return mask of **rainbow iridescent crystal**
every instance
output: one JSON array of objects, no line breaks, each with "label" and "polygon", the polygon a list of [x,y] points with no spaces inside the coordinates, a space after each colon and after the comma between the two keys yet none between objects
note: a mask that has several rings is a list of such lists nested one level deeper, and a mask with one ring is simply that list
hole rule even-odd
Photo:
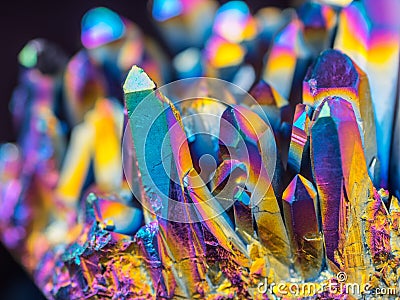
[{"label": "rainbow iridescent crystal", "polygon": [[231,1],[219,6],[214,0],[154,0],[149,7],[155,23],[170,48],[171,62],[155,41],[144,35],[137,25],[106,8],[93,8],[83,17],[81,37],[84,48],[67,61],[61,50],[41,39],[29,42],[20,53],[21,77],[10,106],[19,137],[17,143],[0,145],[0,238],[29,272],[48,299],[299,299],[372,299],[379,290],[392,291],[398,287],[400,278],[400,193],[399,51],[400,24],[394,10],[399,6],[395,0],[379,1],[387,10],[387,17],[377,13],[378,1],[308,1],[296,10],[265,7],[253,15],[245,1]]}]

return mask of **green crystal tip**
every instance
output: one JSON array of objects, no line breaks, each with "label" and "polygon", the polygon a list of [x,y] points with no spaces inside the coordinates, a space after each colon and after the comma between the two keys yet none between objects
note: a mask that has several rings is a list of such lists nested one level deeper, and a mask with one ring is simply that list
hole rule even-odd
[{"label": "green crystal tip", "polygon": [[155,83],[152,81],[143,69],[135,65],[134,65],[129,72],[128,76],[127,77],[123,86],[123,89],[125,94],[143,91],[150,90],[154,90],[156,87]]},{"label": "green crystal tip", "polygon": [[27,68],[33,68],[37,64],[38,56],[38,52],[36,48],[30,43],[24,47],[21,51],[18,56],[19,61],[21,65]]}]

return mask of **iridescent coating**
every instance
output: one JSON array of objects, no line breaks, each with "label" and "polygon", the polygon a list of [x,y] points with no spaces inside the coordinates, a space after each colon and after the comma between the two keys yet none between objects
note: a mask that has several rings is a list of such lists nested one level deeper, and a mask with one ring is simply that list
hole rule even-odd
[{"label": "iridescent coating", "polygon": [[103,66],[105,73],[110,72],[110,63],[114,64],[114,72],[109,75],[116,77],[115,82],[119,91],[121,90],[121,86],[125,79],[126,75],[133,65],[140,65],[153,79],[159,85],[164,84],[171,79],[171,65],[166,55],[157,42],[153,39],[145,36],[141,29],[134,23],[128,20],[124,19],[126,28],[126,32],[123,38],[119,42],[89,50],[92,56],[97,59],[99,64]]},{"label": "iridescent coating", "polygon": [[23,187],[19,179],[22,167],[22,155],[21,150],[14,144],[7,143],[0,146],[0,170],[1,174],[0,179],[0,188],[1,192],[0,196],[0,204],[3,209],[0,212],[0,224],[2,241],[7,247],[12,249],[17,247],[21,241],[25,238],[24,224],[15,224],[13,228],[8,228],[10,224],[14,223],[16,218],[18,221],[18,214],[15,213],[15,209],[19,206],[19,200]]},{"label": "iridescent coating", "polygon": [[82,44],[87,48],[95,48],[101,46],[105,44],[110,43],[119,39],[125,34],[125,26],[123,20],[114,12],[104,7],[99,7],[88,11],[83,17],[81,27],[82,25],[82,31],[81,36]]},{"label": "iridescent coating", "polygon": [[[190,81],[186,85],[183,80],[182,89],[177,88],[178,92],[175,98],[184,100],[174,102],[181,114],[183,126],[186,134],[194,167],[202,178],[205,183],[209,183],[212,174],[220,163],[218,156],[218,145],[220,117],[226,108],[227,105],[237,103],[232,94],[228,91],[218,88],[218,82],[211,83],[207,78],[198,80]],[[224,99],[222,103],[217,99]]]},{"label": "iridescent coating", "polygon": [[201,47],[207,39],[210,33],[213,23],[213,19],[217,9],[217,2],[213,0],[156,0],[151,2],[152,15],[159,29],[165,38],[165,40],[170,48],[175,52],[181,51],[189,47]]},{"label": "iridescent coating", "polygon": [[232,201],[237,193],[243,188],[246,182],[247,177],[247,173],[246,168],[244,164],[236,160],[223,160],[214,173],[211,181],[210,182],[210,189],[217,199],[228,201]]},{"label": "iridescent coating", "polygon": [[255,110],[261,107],[264,113],[259,113],[259,116],[262,118],[266,116],[274,131],[276,135],[279,133],[282,120],[281,113],[281,108],[289,104],[287,100],[280,95],[272,86],[263,80],[261,80],[251,89],[250,94],[252,95],[259,105],[253,105],[251,109]]},{"label": "iridescent coating", "polygon": [[[169,100],[159,93],[152,93],[155,86],[142,69],[134,66],[131,70],[124,85],[124,89],[134,144],[136,148],[136,155],[138,166],[138,175],[141,179],[141,185],[144,191],[142,201],[149,202],[150,206],[145,205],[148,210],[152,208],[151,212],[157,213],[160,232],[157,238],[159,243],[161,260],[165,264],[173,263],[175,268],[185,274],[184,279],[176,279],[181,291],[185,297],[190,297],[195,294],[201,294],[201,288],[194,283],[203,281],[205,269],[203,260],[205,248],[202,241],[201,224],[197,223],[189,223],[194,217],[195,212],[187,209],[185,205],[188,201],[187,197],[184,191],[184,177],[193,168],[189,149],[178,112]],[[138,119],[137,108],[140,115],[156,121],[152,124],[152,128],[149,136],[143,136],[138,128],[146,126],[146,119]],[[162,154],[155,151],[146,151],[145,147],[150,142],[151,146],[164,151]],[[167,221],[174,215],[180,215],[182,223]],[[182,248],[181,244],[189,244],[189,247]],[[164,171],[164,166],[170,169]],[[152,182],[156,182],[157,188]],[[198,258],[197,262],[192,260]],[[166,197],[170,201],[165,201]]]},{"label": "iridescent coating", "polygon": [[[377,190],[372,183],[379,184],[379,158],[376,153],[377,141],[372,138],[374,115],[369,86],[379,84],[376,95],[393,95],[392,76],[398,66],[393,56],[399,47],[394,28],[399,25],[395,8],[383,13],[376,6],[387,6],[390,1],[361,0],[344,9],[322,5],[325,1],[309,1],[296,10],[260,9],[255,17],[243,1],[232,1],[222,5],[213,19],[218,5],[212,0],[157,0],[150,3],[155,21],[164,35],[172,61],[167,60],[155,42],[131,22],[104,8],[95,9],[85,16],[82,29],[84,48],[69,62],[63,88],[67,103],[57,96],[63,70],[62,57],[50,55],[51,63],[44,63],[41,42],[28,43],[18,57],[22,68],[20,87],[14,95],[13,116],[17,125],[22,125],[18,143],[0,145],[0,238],[33,276],[48,299],[272,299],[278,298],[343,299],[373,296],[357,292],[357,285],[377,294],[376,288],[397,288],[400,276],[399,203],[397,197],[398,143],[396,126],[391,152],[390,190]],[[335,50],[319,51],[331,46],[337,13],[341,14],[337,45],[345,35],[346,55]],[[206,77],[186,79],[159,86],[170,79],[205,75],[219,77],[229,81]],[[120,104],[123,98],[121,85],[126,73],[124,110]],[[374,67],[378,73],[372,83],[366,76]],[[63,142],[64,135],[68,144],[65,158]],[[347,2],[332,0],[337,6]],[[358,25],[363,25],[363,32],[357,32]],[[44,70],[55,66],[54,73]],[[398,103],[390,109],[398,111]]]},{"label": "iridescent coating", "polygon": [[[400,197],[400,153],[399,155],[400,149],[400,82],[399,85],[398,92],[399,96],[397,101],[396,110],[393,131],[391,147],[390,165],[389,170],[389,180],[390,188],[396,197]],[[399,77],[399,83],[400,81],[400,75]]]},{"label": "iridescent coating", "polygon": [[[50,298],[63,298],[78,299],[94,297],[105,298],[119,297],[128,299],[153,298],[161,297],[166,298],[194,298],[187,295],[186,290],[191,287],[187,284],[186,271],[183,267],[176,269],[173,261],[165,262],[165,258],[168,254],[157,239],[160,233],[157,221],[151,222],[139,229],[133,239],[128,236],[108,231],[102,225],[97,223],[94,204],[101,199],[108,201],[112,200],[107,197],[91,194],[87,197],[84,215],[84,228],[75,242],[60,250],[57,248],[45,254],[35,270],[35,275],[46,296]],[[247,288],[250,280],[242,280],[240,276],[248,274],[247,270],[232,261],[232,256],[218,245],[208,245],[209,255],[206,262],[216,273],[209,270],[207,276],[210,283],[210,288],[200,281],[191,283],[200,290],[200,297],[221,297],[226,298],[232,295],[242,295],[238,297],[250,297]],[[188,244],[181,244],[182,248],[186,248]]]},{"label": "iridescent coating", "polygon": [[[220,197],[214,197],[202,180],[194,168],[185,176],[185,182],[187,182],[187,189],[190,198],[195,204],[197,210],[204,220],[205,227],[212,233],[214,237],[223,248],[241,258],[243,256],[247,256],[247,250],[245,245],[242,241],[236,234],[232,225],[226,213],[215,214],[215,211],[219,211],[220,204],[216,200],[227,200]],[[213,218],[206,219],[211,215],[217,215]],[[230,198],[228,201],[232,201]]]},{"label": "iridescent coating", "polygon": [[334,97],[325,99],[317,110],[311,130],[311,159],[313,176],[316,184],[319,197],[321,219],[325,242],[326,254],[329,263],[334,263],[342,269],[346,269],[350,278],[360,281],[364,280],[363,275],[370,267],[370,259],[365,250],[365,240],[363,236],[364,229],[364,223],[360,223],[360,219],[365,212],[365,207],[368,199],[372,192],[372,184],[368,176],[366,163],[356,118],[351,103],[341,98]]},{"label": "iridescent coating", "polygon": [[385,191],[382,190],[378,193],[374,187],[373,193],[370,197],[365,209],[368,213],[366,215],[366,223],[365,227],[366,231],[365,234],[366,242],[370,250],[373,262],[375,265],[379,265],[383,263],[387,262],[390,257],[391,253],[390,232],[390,219],[389,214],[385,205],[381,198],[382,193],[384,197]]},{"label": "iridescent coating", "polygon": [[92,201],[97,222],[98,222],[100,227],[108,231],[115,232],[121,234],[127,235],[134,236],[139,228],[142,226],[143,216],[141,209],[142,208],[132,207],[117,197],[111,195],[106,198],[96,198],[96,200]]},{"label": "iridescent coating", "polygon": [[[311,145],[311,157],[314,179],[317,186],[321,210],[321,217],[324,234],[327,259],[334,261],[334,252],[338,245],[339,235],[338,229],[339,223],[341,194],[342,192],[343,177],[341,169],[341,161],[339,140],[338,133],[335,123],[329,116],[329,109],[328,114],[325,118],[320,117],[316,119],[310,131]],[[327,140],[328,136],[331,141]],[[327,105],[326,101],[323,105]]]},{"label": "iridescent coating", "polygon": [[394,197],[392,197],[389,210],[391,223],[390,240],[391,247],[392,251],[396,257],[400,252],[400,204],[398,198]]},{"label": "iridescent coating", "polygon": [[[384,286],[389,287],[395,291],[398,286],[398,280],[397,276],[400,264],[397,254],[400,246],[398,238],[398,199],[389,195],[389,191],[382,189],[378,191],[374,188],[373,195],[369,200],[365,216],[366,221],[366,242],[372,257],[374,267],[376,271],[370,280],[374,288],[378,288]],[[385,204],[390,199],[390,214],[388,211]],[[380,277],[383,282],[379,281]]]},{"label": "iridescent coating", "polygon": [[73,126],[82,122],[86,113],[93,108],[97,99],[105,97],[106,93],[105,83],[103,75],[99,70],[91,61],[87,53],[83,51],[81,51],[70,60],[66,68],[64,80],[64,83],[67,88],[65,89],[66,99],[66,107],[69,120]]},{"label": "iridescent coating", "polygon": [[335,22],[335,14],[332,8],[312,2],[306,2],[299,10],[298,16],[293,16],[289,24],[282,29],[275,37],[272,47],[268,54],[267,61],[263,71],[262,78],[275,87],[281,95],[294,105],[301,102],[301,82],[307,70],[312,58],[316,57],[322,49],[329,45],[332,32]]},{"label": "iridescent coating", "polygon": [[[290,125],[292,112],[287,100],[280,95],[275,88],[263,80],[261,80],[250,90],[250,94],[257,102],[257,104],[251,103],[243,103],[249,105],[250,105],[251,110],[255,112],[266,122],[270,123],[273,130],[278,149],[279,150],[275,175],[273,179],[273,184],[275,187],[275,192],[277,192],[276,185],[276,179],[282,175],[283,171],[283,166],[286,165],[288,149],[289,147],[290,133],[288,129]],[[280,193],[276,196],[281,196],[281,193],[285,187],[281,184]]]},{"label": "iridescent coating", "polygon": [[243,63],[246,53],[246,49],[239,44],[228,41],[218,36],[212,36],[207,42],[204,52],[204,56],[206,61],[206,75],[210,77],[218,77],[227,80],[231,80],[241,64]]},{"label": "iridescent coating", "polygon": [[[177,184],[182,184],[183,176],[192,168],[192,164],[184,131],[183,131],[179,114],[173,106],[171,102],[162,95],[158,93],[153,93],[156,87],[154,83],[142,69],[134,66],[131,70],[124,85],[124,89],[129,120],[136,152],[136,157],[138,161],[138,171],[140,175],[143,187],[147,192],[148,199],[141,199],[144,201],[152,201],[151,205],[155,212],[161,211],[167,213],[166,201],[162,202],[163,199],[170,194],[170,190],[174,189],[170,182],[171,178],[175,178]],[[148,136],[144,136],[137,128],[146,126],[150,125],[152,129]],[[165,152],[161,153],[154,151],[145,152],[148,145]],[[150,199],[157,194],[161,194],[158,199]],[[140,113],[134,113],[138,108],[141,109]],[[156,121],[149,124],[146,123],[154,119]],[[164,167],[170,168],[164,171]],[[147,115],[147,119],[142,117]],[[155,182],[156,186],[152,183]]]},{"label": "iridescent coating", "polygon": [[368,0],[366,1],[354,2],[346,8],[340,13],[338,32],[335,41],[335,47],[347,54],[365,71],[369,78],[373,106],[375,110],[377,131],[378,147],[378,156],[381,165],[380,180],[379,184],[386,189],[388,183],[390,150],[394,113],[394,108],[396,101],[396,93],[398,73],[400,44],[400,37],[399,33],[400,24],[397,17],[393,12],[400,10],[399,1],[387,0],[377,2]]},{"label": "iridescent coating", "polygon": [[273,40],[274,35],[282,28],[289,23],[291,19],[293,14],[295,14],[294,10],[290,8],[282,11],[276,7],[265,7],[258,10],[255,15],[256,20],[258,27],[258,33],[259,43],[261,43],[261,50],[267,50]]},{"label": "iridescent coating", "polygon": [[179,79],[185,78],[196,77],[202,76],[204,72],[203,70],[202,57],[201,51],[198,49],[193,47],[185,50],[179,53],[174,57],[173,62],[174,69],[176,70]]},{"label": "iridescent coating", "polygon": [[39,283],[43,288],[44,294],[51,299],[65,298],[74,299],[80,299],[94,297],[106,298],[115,297],[135,298],[142,297],[149,297],[154,294],[154,288],[151,284],[150,275],[146,268],[146,263],[143,256],[138,255],[138,246],[133,243],[131,237],[107,231],[97,224],[93,204],[98,198],[95,194],[88,195],[84,211],[84,224],[83,229],[74,242],[63,247],[61,252],[59,248],[55,248],[45,254],[34,272]]},{"label": "iridescent coating", "polygon": [[284,98],[289,99],[292,87],[298,57],[299,58],[306,58],[308,55],[301,35],[302,25],[301,21],[299,19],[295,18],[275,37],[273,45],[269,53],[265,67],[263,71],[262,78],[276,88],[277,90]]},{"label": "iridescent coating", "polygon": [[[196,211],[191,208],[177,205],[173,203],[169,202],[170,208],[168,208],[171,214],[178,214],[181,221],[185,214],[193,218],[193,214],[197,213],[204,226],[203,231],[211,233],[221,246],[226,250],[241,258],[243,254],[246,255],[246,248],[243,243],[236,235],[232,226],[222,208],[218,208],[220,204],[216,201],[197,172],[193,167],[188,145],[182,126],[180,119],[170,125],[170,133],[174,137],[173,152],[179,160],[177,163],[178,178],[184,183],[185,196],[193,202]],[[194,244],[194,252],[188,254],[182,253],[181,242],[172,244],[179,260],[178,261],[177,269],[185,269],[189,272],[194,273],[192,277],[186,276],[187,281],[183,281],[175,276],[176,280],[181,283],[181,288],[187,289],[186,294],[188,298],[193,294],[200,294],[208,289],[207,285],[204,281],[203,277],[205,264],[201,261],[204,254],[195,249],[196,245],[200,244],[200,247],[204,247],[201,241],[202,233],[196,232],[189,241],[192,240]],[[174,225],[177,229],[174,239],[177,239],[178,235],[182,240],[182,233],[184,229],[193,227],[192,231],[197,229],[200,224],[183,224],[165,220],[159,220],[161,233],[172,231]],[[219,192],[217,196],[218,201],[231,203],[231,197],[225,195],[225,198]],[[176,110],[173,115],[169,114],[167,109],[167,116],[168,122],[174,122],[175,118],[180,116]],[[166,252],[171,252],[171,237],[166,236],[164,239],[164,244],[168,244],[169,248]],[[176,189],[176,193],[169,195],[174,200],[179,200],[179,191]],[[199,99],[196,103],[200,105],[196,108],[201,109],[201,103],[208,99]],[[186,258],[196,258],[196,261],[188,260]]]},{"label": "iridescent coating", "polygon": [[317,217],[317,204],[318,206],[317,192],[311,183],[307,179],[300,175],[296,175],[283,193],[283,210],[286,226],[292,249],[295,268],[298,273],[306,280],[314,279],[318,277],[323,266],[323,240]]},{"label": "iridescent coating", "polygon": [[[190,134],[191,130],[198,132],[199,123],[191,124],[192,128],[186,127],[189,131],[188,140],[192,142],[190,151],[188,143],[179,115],[179,112],[170,104],[173,110],[173,114],[166,111],[167,118],[170,123],[170,134],[174,136],[173,152],[177,159],[176,163],[178,178],[184,186],[185,195],[194,203],[194,207],[190,206],[181,206],[174,202],[169,202],[171,205],[170,212],[179,216],[179,220],[184,220],[185,215],[182,215],[182,211],[189,215],[185,221],[196,220],[202,220],[205,226],[214,236],[218,241],[222,247],[229,251],[237,252],[237,250],[246,255],[246,248],[243,243],[236,235],[224,210],[228,207],[232,205],[232,197],[219,190],[219,184],[217,180],[213,189],[216,196],[213,196],[203,181],[202,177],[205,174],[198,174],[194,167],[192,162],[191,153],[195,153],[197,149],[193,145],[199,137],[192,137]],[[185,102],[181,103],[181,108],[187,119],[190,115],[190,109],[198,113],[207,111],[207,104],[214,108],[214,114],[218,115],[222,114],[223,104],[207,98],[199,98],[189,102],[189,105],[185,105]],[[213,132],[217,129],[211,127],[214,118],[209,119],[210,115],[202,114],[200,118],[193,120],[205,124],[207,127],[205,132]],[[207,87],[201,84],[197,88],[203,90],[198,94],[206,93],[208,96]],[[213,135],[218,137],[218,129]],[[221,176],[226,176],[226,173],[222,171]],[[194,214],[198,214],[198,218],[194,219]],[[167,101],[167,99],[162,97],[163,101]],[[228,180],[229,186],[232,179]],[[228,188],[228,193],[233,192]],[[164,96],[158,94],[159,98]],[[177,200],[173,197],[171,196],[172,200]],[[213,150],[207,150],[212,153]],[[203,138],[200,142],[204,142]],[[232,244],[235,249],[232,249]]]},{"label": "iridescent coating", "polygon": [[251,89],[250,93],[256,100],[259,105],[264,106],[273,106],[279,108],[281,108],[287,105],[288,105],[288,101],[279,94],[275,88],[263,80],[261,80]]},{"label": "iridescent coating", "polygon": [[320,0],[318,1],[326,4],[337,6],[344,7],[345,7],[349,5],[352,1],[353,0]]},{"label": "iridescent coating", "polygon": [[63,70],[67,61],[67,57],[63,50],[58,46],[47,40],[38,38],[39,39],[34,39],[28,42],[18,54],[18,60],[19,64],[27,70],[30,69],[35,69],[39,70],[41,74],[46,75],[55,76],[59,75]]},{"label": "iridescent coating", "polygon": [[[165,179],[170,185],[168,192],[169,201],[163,201],[159,207],[161,215],[157,214],[160,233],[158,240],[160,255],[163,264],[171,264],[176,271],[184,273],[183,279],[173,273],[169,275],[176,280],[177,290],[173,293],[187,297],[194,295],[201,295],[208,289],[207,284],[204,280],[205,267],[204,262],[204,247],[202,233],[197,230],[203,227],[209,231],[225,250],[236,253],[238,250],[245,254],[247,249],[237,236],[222,209],[218,209],[219,204],[209,190],[193,167],[187,140],[178,111],[174,107],[171,102],[158,92],[153,94],[149,92],[154,85],[141,68],[133,67],[125,84],[126,100],[132,128],[133,139],[136,150],[136,156],[144,190],[148,197],[152,196],[149,192],[156,188],[150,183],[151,179],[157,180],[154,175],[150,178],[146,176],[146,164],[143,163],[143,159],[147,159],[146,163],[154,168],[158,158],[165,166],[165,158],[170,157],[175,160],[166,165],[171,167],[170,176],[166,176],[158,170],[158,178]],[[142,153],[141,139],[145,138],[135,129],[144,126],[139,122],[145,122],[141,113],[139,117],[134,112],[138,105],[143,111],[147,108],[159,116],[152,125],[154,130],[167,138],[161,139],[155,135],[156,140],[152,140],[152,146],[161,143],[159,147],[165,151],[161,156],[153,152]],[[162,218],[173,217],[177,216],[188,224],[171,221]],[[195,218],[194,214],[198,214],[203,224],[190,222]],[[162,187],[162,180],[158,180],[157,188]],[[196,206],[188,206],[188,198]],[[147,97],[141,98],[142,93],[148,93]],[[189,244],[189,247],[182,248],[182,244]],[[160,110],[154,111],[159,106]],[[158,194],[161,199],[163,194]],[[175,178],[175,182],[169,181]]]},{"label": "iridescent coating", "polygon": [[[60,198],[67,203],[75,203],[79,197],[88,172],[91,158],[91,151],[93,148],[93,134],[90,127],[86,125],[81,125],[75,127],[71,135],[71,139],[68,148],[63,169],[58,184]],[[87,142],[83,144],[79,143],[84,138]]]},{"label": "iridescent coating", "polygon": [[[130,90],[135,91],[130,97],[126,97],[125,102],[126,100],[126,105],[128,113],[128,119],[129,119],[139,102],[143,100],[147,96],[152,93],[156,86],[153,81],[151,81],[142,69],[137,68],[134,70],[138,73],[131,77],[131,78],[135,80],[126,81],[124,85],[124,91]],[[147,176],[143,175],[144,176],[140,177],[142,181],[146,184]],[[140,181],[137,185],[143,189],[143,185]],[[143,193],[141,201],[145,201],[146,197]],[[134,130],[133,126],[130,126],[131,133],[132,135]],[[163,190],[169,183],[165,183],[162,187]],[[138,163],[138,167],[140,167],[141,160]],[[131,147],[135,139],[133,137]],[[135,178],[138,175],[134,174]],[[135,135],[137,132],[135,129]],[[135,149],[132,150],[136,152]]]},{"label": "iridescent coating", "polygon": [[30,156],[32,161],[26,163],[32,166],[24,167],[33,170],[36,165],[40,164],[40,160],[47,160],[51,155],[55,163],[54,167],[58,167],[62,160],[64,154],[66,129],[62,127],[62,121],[59,117],[62,108],[57,95],[61,92],[60,86],[62,79],[62,75],[66,62],[66,57],[63,51],[57,46],[43,39],[35,39],[28,42],[19,54],[19,62],[22,67],[20,77],[19,83],[14,92],[10,103],[10,107],[13,117],[14,124],[17,130],[19,143],[21,145],[24,159]]},{"label": "iridescent coating", "polygon": [[[369,82],[365,73],[346,55],[336,50],[326,50],[321,54],[307,73],[303,83],[303,102],[315,108],[327,97],[340,97],[349,101],[352,105],[356,115],[368,167],[377,157],[377,145],[374,112],[369,91]],[[375,182],[378,182],[378,178],[373,178]],[[372,174],[379,174],[379,171]]]},{"label": "iridescent coating", "polygon": [[[22,258],[27,257],[23,263],[29,268],[36,264],[38,259],[53,241],[46,231],[50,222],[54,219],[57,209],[52,193],[59,177],[59,169],[65,151],[66,131],[56,113],[59,108],[57,95],[65,60],[64,53],[51,43],[41,39],[36,39],[29,42],[20,53],[19,62],[22,66],[21,71],[19,85],[14,92],[11,107],[15,124],[18,130],[18,146],[14,147],[9,144],[2,145],[1,149],[2,173],[0,187],[0,197],[3,204],[1,228],[6,245],[20,254]],[[43,237],[44,241],[38,245],[38,241]]]},{"label": "iridescent coating", "polygon": [[[132,65],[139,64],[150,74],[158,84],[162,84],[170,78],[170,65],[163,52],[158,45],[153,39],[145,37],[139,27],[134,23],[127,19],[120,16],[115,12],[103,7],[99,7],[90,10],[86,13],[82,20],[81,34],[82,42],[88,57],[94,68],[104,77],[102,84],[104,88],[105,96],[119,99],[122,103],[123,95],[121,87],[124,81],[126,75],[129,71]],[[77,72],[79,76],[86,76],[79,74],[82,71],[71,69],[71,73]]]},{"label": "iridescent coating", "polygon": [[0,145],[0,158],[1,156],[0,165],[1,183],[6,182],[11,179],[14,179],[18,177],[20,171],[21,165],[20,166],[21,160],[21,151],[18,146],[12,143],[8,143]]},{"label": "iridescent coating", "polygon": [[256,80],[257,75],[255,69],[250,63],[246,63],[246,64],[241,65],[237,72],[233,78],[231,82],[242,89],[242,90],[247,91],[252,87]]},{"label": "iridescent coating", "polygon": [[295,173],[299,173],[309,167],[309,129],[311,124],[312,108],[304,104],[297,104],[294,117],[292,129],[290,145],[288,157],[288,168],[291,172]]},{"label": "iridescent coating", "polygon": [[226,121],[233,126],[234,130],[224,122],[221,122],[220,133],[221,136],[227,137],[221,149],[221,153],[222,157],[228,157],[240,149],[240,140],[244,140],[249,156],[248,160],[242,156],[241,160],[245,165],[248,171],[249,176],[246,182],[246,188],[251,194],[251,203],[258,230],[258,235],[263,244],[270,250],[273,255],[286,261],[290,256],[289,242],[286,232],[275,193],[270,185],[273,174],[269,173],[271,161],[267,158],[271,153],[271,147],[270,130],[264,121],[258,115],[246,108],[239,106],[233,106],[226,109],[222,116],[222,121]]},{"label": "iridescent coating", "polygon": [[254,220],[252,212],[250,205],[250,195],[243,189],[236,192],[234,200],[235,200],[234,206],[235,226],[236,230],[241,237],[246,240],[250,237],[254,236],[255,232],[255,227]]},{"label": "iridescent coating", "polygon": [[303,30],[304,40],[314,55],[318,55],[323,50],[330,47],[332,35],[333,35],[333,29],[336,24],[336,15],[335,11],[332,7],[325,5],[320,4],[315,2],[307,1],[299,8],[299,16],[302,21],[304,25]]},{"label": "iridescent coating", "polygon": [[56,169],[60,166],[65,150],[65,134],[60,121],[57,117],[52,107],[54,101],[55,83],[45,77],[42,82],[37,82],[38,94],[31,98],[31,103],[26,107],[19,107],[20,110],[26,109],[27,113],[25,116],[25,123],[19,134],[19,141],[23,155],[23,159],[30,158],[24,166],[24,173],[32,175],[36,171],[41,169],[45,173],[48,171],[56,173]]},{"label": "iridescent coating", "polygon": [[[66,156],[62,166],[56,192],[60,200],[69,205],[75,204],[79,199],[83,191],[85,181],[89,174],[89,168],[92,161],[94,173],[94,181],[101,191],[105,192],[120,188],[122,183],[121,154],[121,148],[120,141],[122,132],[123,118],[123,111],[120,105],[108,99],[98,99],[93,109],[86,114],[84,122],[74,128],[72,132],[71,141],[67,150]],[[85,139],[85,143],[80,142]]]},{"label": "iridescent coating", "polygon": [[154,221],[147,224],[140,229],[135,236],[134,241],[138,243],[139,248],[138,252],[146,259],[150,268],[151,281],[154,287],[156,287],[155,293],[160,296],[165,296],[172,295],[174,291],[168,287],[171,285],[165,283],[166,272],[163,268],[161,261],[159,252],[157,248],[157,235],[159,234],[159,230],[157,221]]},{"label": "iridescent coating", "polygon": [[254,232],[253,219],[250,203],[250,197],[245,190],[245,185],[247,178],[247,173],[246,166],[242,163],[236,160],[224,160],[218,167],[210,184],[210,188],[214,196],[218,199],[223,199],[226,201],[234,201],[233,208],[234,206],[234,212],[235,230],[243,236],[243,232],[249,236],[253,236]]},{"label": "iridescent coating", "polygon": [[170,1],[155,1],[154,0],[152,9],[153,15],[153,17],[158,21],[164,21],[171,18],[175,17],[182,13],[183,7],[182,1],[177,0],[174,0]]},{"label": "iridescent coating", "polygon": [[240,43],[246,40],[254,39],[257,33],[257,28],[256,23],[253,17],[250,13],[249,8],[245,2],[241,1],[230,1],[220,7],[217,12],[215,18],[213,26],[213,32],[228,41],[235,43]]}]

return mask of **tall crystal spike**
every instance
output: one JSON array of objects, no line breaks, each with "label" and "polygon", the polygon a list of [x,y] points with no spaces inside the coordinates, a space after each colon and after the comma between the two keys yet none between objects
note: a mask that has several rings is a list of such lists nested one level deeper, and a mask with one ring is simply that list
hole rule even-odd
[{"label": "tall crystal spike", "polygon": [[239,155],[243,156],[243,153],[237,153],[241,148],[241,143],[244,143],[248,152],[248,158],[242,157],[241,161],[244,162],[249,173],[249,177],[246,183],[246,187],[251,193],[251,203],[258,230],[258,234],[262,242],[271,252],[275,256],[287,261],[290,256],[290,251],[289,242],[277,199],[274,191],[270,185],[272,180],[271,176],[268,172],[271,168],[270,163],[274,169],[275,164],[271,158],[271,133],[269,128],[257,114],[243,107],[237,106],[227,107],[222,116],[220,131],[221,139],[225,142],[220,147],[222,157],[229,157],[232,155]]},{"label": "tall crystal spike", "polygon": [[[158,92],[154,92],[155,85],[143,70],[134,66],[129,73],[124,85],[124,89],[133,139],[136,149],[136,156],[144,193],[151,202],[153,212],[158,214],[160,233],[157,237],[161,260],[166,264],[173,264],[173,269],[179,269],[185,276],[177,276],[178,292],[189,297],[202,292],[194,282],[202,282],[206,284],[204,280],[205,266],[203,261],[205,248],[203,243],[200,223],[188,223],[193,219],[195,211],[187,209],[188,200],[184,190],[184,176],[193,168],[188,146],[180,118],[179,113],[168,99]],[[151,125],[150,134],[146,136],[137,128],[143,128]],[[179,213],[182,223],[167,220],[176,217]],[[160,151],[145,151],[148,145]],[[158,192],[154,190],[154,181],[157,185]],[[190,246],[182,248],[182,243]],[[171,169],[165,171],[164,166]],[[172,181],[171,176],[178,181]]]},{"label": "tall crystal spike", "polygon": [[284,192],[283,195],[283,207],[285,222],[292,248],[295,268],[305,280],[310,280],[318,277],[323,266],[323,240],[317,217],[317,192],[311,183],[307,179],[300,175],[296,175]]},{"label": "tall crystal spike", "polygon": [[366,250],[365,231],[365,223],[361,222],[369,197],[373,195],[373,188],[372,183],[368,176],[365,158],[355,114],[351,103],[341,98],[335,97],[330,97],[325,99],[317,109],[311,131],[311,159],[313,175],[318,190],[322,227],[324,234],[326,254],[329,261],[348,271],[349,278],[362,281],[363,274],[370,269],[371,258]]},{"label": "tall crystal spike", "polygon": [[339,25],[334,47],[349,55],[368,75],[371,91],[372,104],[376,114],[376,128],[378,151],[378,157],[381,166],[379,185],[387,189],[388,181],[390,150],[392,131],[393,130],[394,108],[396,101],[396,90],[399,66],[400,34],[399,35],[400,25],[397,15],[391,12],[399,11],[400,7],[400,3],[395,0],[384,0],[379,2],[369,0],[355,1],[341,11],[339,18]]},{"label": "tall crystal spike", "polygon": [[[369,82],[365,73],[346,55],[336,50],[325,50],[318,58],[313,65],[308,71],[303,83],[303,102],[315,108],[327,97],[340,97],[347,100],[352,104],[357,120],[368,166],[377,158],[377,147],[376,132],[374,114],[369,87]],[[379,182],[378,178],[374,178],[375,183]],[[380,171],[374,171],[374,174],[378,175]]]}]

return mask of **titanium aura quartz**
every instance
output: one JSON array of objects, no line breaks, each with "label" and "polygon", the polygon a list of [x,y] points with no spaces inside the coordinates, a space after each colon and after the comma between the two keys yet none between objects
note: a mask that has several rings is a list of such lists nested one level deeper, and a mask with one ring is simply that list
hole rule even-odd
[{"label": "titanium aura quartz", "polygon": [[[0,238],[29,273],[48,299],[276,299],[280,298],[343,299],[372,298],[375,290],[398,288],[400,263],[399,62],[399,1],[309,1],[296,10],[265,7],[253,15],[244,1],[232,1],[220,6],[213,0],[182,1],[160,0],[152,2],[151,12],[159,32],[165,37],[173,57],[171,63],[158,45],[132,22],[105,8],[94,8],[81,20],[83,49],[69,60],[58,47],[44,40],[31,40],[19,54],[22,73],[10,106],[14,122],[19,134],[18,143],[0,145]],[[184,82],[161,86],[175,78],[183,79],[198,76],[185,87]],[[339,283],[359,284],[360,290],[340,288]],[[227,82],[206,77],[216,77],[235,83],[236,90],[225,89]],[[331,283],[336,289],[318,289]],[[388,11],[378,14],[380,4]],[[337,275],[346,272],[345,280]]]}]

